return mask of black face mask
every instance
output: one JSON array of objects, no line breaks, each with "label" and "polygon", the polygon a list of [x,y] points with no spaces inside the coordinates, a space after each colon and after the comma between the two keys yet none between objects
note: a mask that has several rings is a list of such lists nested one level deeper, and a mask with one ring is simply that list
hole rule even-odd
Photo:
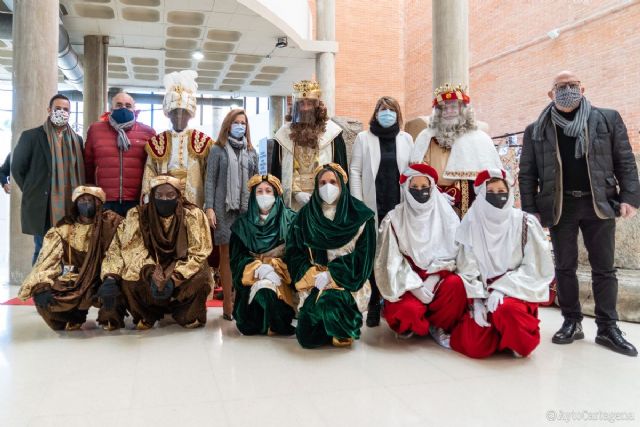
[{"label": "black face mask", "polygon": [[168,217],[174,214],[176,209],[177,203],[177,199],[160,199],[154,198],[154,205],[157,212],[161,217]]},{"label": "black face mask", "polygon": [[414,199],[420,203],[425,203],[429,200],[430,196],[430,188],[419,189],[415,188],[410,188],[409,191],[411,195]]},{"label": "black face mask", "polygon": [[486,195],[486,199],[488,203],[499,209],[502,209],[506,204],[508,200],[508,197],[509,193],[487,193]]},{"label": "black face mask", "polygon": [[94,203],[92,202],[79,202],[78,204],[77,202],[77,207],[79,215],[87,218],[91,218],[95,217],[96,213],[96,208]]}]

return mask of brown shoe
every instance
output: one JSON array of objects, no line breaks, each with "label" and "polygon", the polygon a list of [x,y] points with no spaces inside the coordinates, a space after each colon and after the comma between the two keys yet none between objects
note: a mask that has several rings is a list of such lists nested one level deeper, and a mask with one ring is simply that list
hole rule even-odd
[{"label": "brown shoe", "polygon": [[110,332],[115,330],[119,329],[119,326],[117,325],[111,324],[110,320],[109,322],[108,320],[107,324],[102,325],[103,330]]},{"label": "brown shoe", "polygon": [[332,345],[336,347],[349,347],[351,346],[353,342],[353,338],[339,338],[333,337],[332,340]]},{"label": "brown shoe", "polygon": [[195,329],[199,327],[204,326],[204,324],[199,322],[200,321],[196,319],[194,322],[187,324],[184,327],[188,329]]},{"label": "brown shoe", "polygon": [[68,331],[75,331],[81,329],[82,325],[82,323],[79,323],[67,322],[65,326],[65,330]]},{"label": "brown shoe", "polygon": [[149,324],[144,322],[143,320],[139,320],[139,321],[136,326],[136,329],[142,331],[151,329],[154,326]]}]

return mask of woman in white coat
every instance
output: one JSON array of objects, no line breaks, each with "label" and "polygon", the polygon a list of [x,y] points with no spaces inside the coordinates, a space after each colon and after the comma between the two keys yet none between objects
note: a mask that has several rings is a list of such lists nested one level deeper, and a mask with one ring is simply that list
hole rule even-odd
[{"label": "woman in white coat", "polygon": [[[362,201],[376,214],[376,224],[380,223],[386,215],[390,211],[401,201],[401,192],[399,182],[400,174],[406,169],[413,146],[412,136],[401,130],[403,126],[402,114],[399,103],[392,97],[384,96],[378,100],[369,123],[369,130],[360,132],[354,143],[349,171],[350,175],[350,191],[353,196]],[[368,327],[378,326],[380,321],[381,297],[372,274],[370,280],[372,291],[366,322]]]}]

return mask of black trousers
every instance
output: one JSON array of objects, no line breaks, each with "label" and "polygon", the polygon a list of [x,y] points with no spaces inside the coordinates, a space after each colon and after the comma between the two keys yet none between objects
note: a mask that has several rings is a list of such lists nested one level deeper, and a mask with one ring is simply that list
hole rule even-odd
[{"label": "black trousers", "polygon": [[596,323],[599,330],[615,325],[618,318],[616,308],[618,285],[614,264],[615,242],[615,219],[600,219],[596,214],[591,197],[576,198],[569,196],[565,196],[563,202],[563,209],[559,223],[550,229],[555,259],[555,267],[559,304],[565,319],[581,321],[583,317],[581,310],[578,281],[576,273],[578,262],[578,248],[577,244],[578,230],[582,232],[583,238],[592,272],[592,286],[595,304]]}]

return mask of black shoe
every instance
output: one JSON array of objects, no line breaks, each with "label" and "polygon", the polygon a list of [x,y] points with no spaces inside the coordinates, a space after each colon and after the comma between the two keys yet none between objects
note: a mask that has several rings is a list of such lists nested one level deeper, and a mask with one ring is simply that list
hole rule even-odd
[{"label": "black shoe", "polygon": [[581,322],[579,321],[569,319],[565,319],[563,324],[561,328],[555,333],[551,341],[556,344],[570,344],[575,340],[584,339],[584,333],[582,329]]},{"label": "black shoe", "polygon": [[638,355],[637,349],[623,337],[624,333],[616,326],[612,326],[600,331],[599,331],[595,339],[595,342],[600,345],[607,347],[615,352],[625,355],[635,357]]},{"label": "black shoe", "polygon": [[367,313],[366,322],[367,327],[375,327],[379,326],[380,322],[381,314],[381,302],[369,304]]}]

